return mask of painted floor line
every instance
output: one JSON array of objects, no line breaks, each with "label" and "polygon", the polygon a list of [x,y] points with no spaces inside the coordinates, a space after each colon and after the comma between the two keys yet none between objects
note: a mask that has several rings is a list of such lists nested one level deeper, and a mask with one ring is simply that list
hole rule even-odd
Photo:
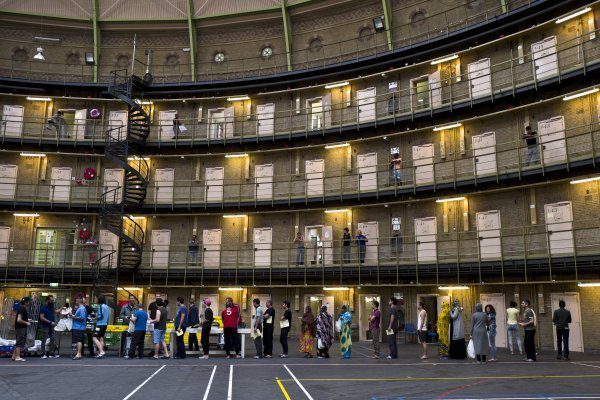
[{"label": "painted floor line", "polygon": [[213,368],[211,375],[208,382],[206,390],[204,395],[203,400],[207,400],[211,387],[213,380],[217,368],[216,364]]},{"label": "painted floor line", "polygon": [[[364,382],[373,381],[449,381],[472,380],[483,379],[481,380],[506,379],[522,380],[541,379],[577,379],[600,378],[600,374],[592,374],[590,375],[539,375],[523,376],[519,375],[513,376],[492,376],[450,377],[407,377],[403,378],[399,377],[385,377],[363,378],[303,378],[297,379],[292,375],[295,381],[358,381]],[[283,382],[287,382],[292,381],[289,379],[282,379]]]},{"label": "painted floor line", "polygon": [[167,366],[165,365],[163,365],[139,385],[122,400],[127,400],[130,398],[140,389],[156,375],[163,369]]},{"label": "painted floor line", "polygon": [[289,395],[286,390],[283,384],[279,378],[276,378],[276,381],[286,400],[291,400]]},{"label": "painted floor line", "polygon": [[307,397],[310,400],[314,400],[308,392],[295,376],[292,372],[287,366],[288,365],[284,364],[284,368],[285,368],[296,383],[304,393]]},{"label": "painted floor line", "polygon": [[578,362],[573,362],[570,364],[579,365],[586,366],[594,368],[599,368],[600,370],[600,366],[594,365]]},{"label": "painted floor line", "polygon": [[228,388],[228,392],[227,399],[230,400],[232,399],[232,393],[233,369],[233,365],[230,365],[229,376]]}]

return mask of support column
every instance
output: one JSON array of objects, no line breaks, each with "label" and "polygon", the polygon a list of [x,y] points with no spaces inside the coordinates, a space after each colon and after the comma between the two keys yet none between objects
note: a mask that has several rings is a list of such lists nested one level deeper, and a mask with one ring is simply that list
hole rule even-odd
[{"label": "support column", "polygon": [[194,82],[196,81],[196,27],[194,21],[194,5],[193,0],[188,0],[187,6],[188,16],[188,25],[189,37],[190,55],[191,77],[191,81]]},{"label": "support column", "polygon": [[393,49],[393,16],[391,4],[391,0],[382,0],[382,5],[384,13],[384,21],[386,29],[386,33],[388,48],[391,52]]},{"label": "support column", "polygon": [[283,21],[285,44],[287,65],[288,71],[292,71],[292,55],[291,32],[291,21],[287,7],[287,0],[281,0],[281,8]]},{"label": "support column", "polygon": [[94,57],[93,74],[93,81],[98,83],[99,79],[99,56],[100,36],[100,32],[98,23],[99,11],[99,0],[93,0],[92,25],[93,23],[93,53]]}]

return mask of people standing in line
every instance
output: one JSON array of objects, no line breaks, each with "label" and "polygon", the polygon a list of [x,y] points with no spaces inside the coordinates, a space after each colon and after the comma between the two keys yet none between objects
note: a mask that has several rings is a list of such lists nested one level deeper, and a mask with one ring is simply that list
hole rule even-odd
[{"label": "people standing in line", "polygon": [[366,244],[368,241],[367,236],[363,235],[361,230],[357,231],[356,241],[359,257],[360,263],[364,263],[365,262],[366,250]]},{"label": "people standing in line", "polygon": [[294,246],[295,244],[296,250],[296,265],[299,266],[304,264],[305,252],[305,242],[303,237],[301,233],[297,232],[296,236],[293,241]]},{"label": "people standing in line", "polygon": [[266,304],[266,309],[264,310],[263,321],[264,319],[263,330],[263,353],[266,358],[272,358],[273,348],[274,325],[275,317],[275,310],[272,303],[272,300],[267,300],[265,306]]},{"label": "people standing in line", "polygon": [[390,353],[386,358],[389,359],[398,359],[397,344],[397,336],[399,324],[398,323],[398,311],[397,307],[398,301],[395,297],[391,296],[388,303],[389,307],[388,315],[389,319],[388,326],[386,332]]},{"label": "people standing in line", "polygon": [[507,320],[507,331],[508,341],[511,356],[515,354],[513,343],[513,338],[516,340],[518,349],[520,355],[523,355],[523,350],[520,335],[519,325],[519,320],[520,312],[515,301],[510,301],[510,307],[506,310]]},{"label": "people standing in line", "polygon": [[440,312],[438,316],[437,325],[438,340],[439,344],[438,347],[438,351],[440,358],[445,359],[449,358],[450,336],[450,325],[451,321],[450,312],[450,306],[448,302],[443,302],[441,308]]},{"label": "people standing in line", "polygon": [[539,154],[539,147],[537,141],[537,132],[532,130],[531,126],[526,126],[525,131],[526,129],[525,133],[522,138],[525,140],[527,147],[526,161],[525,164],[527,166],[539,162],[540,157]]},{"label": "people standing in line", "polygon": [[128,303],[124,305],[121,309],[120,313],[120,317],[123,321],[123,323],[130,325],[130,328],[123,332],[121,338],[121,348],[120,350],[122,355],[127,355],[131,346],[132,335],[133,333],[133,328],[130,323],[131,321],[131,317],[135,311],[136,297],[131,294],[128,299]]},{"label": "people standing in line", "polygon": [[22,362],[26,360],[21,357],[21,353],[25,350],[27,341],[27,332],[28,328],[32,323],[29,319],[27,308],[29,307],[31,301],[30,297],[23,297],[20,302],[20,305],[17,311],[15,322],[15,337],[16,341],[15,346],[13,351],[12,360]]},{"label": "people standing in line", "polygon": [[188,243],[189,259],[189,264],[192,265],[196,265],[198,260],[198,254],[200,245],[196,235],[192,235],[192,239],[190,239]]},{"label": "people standing in line", "polygon": [[344,264],[346,264],[350,263],[351,257],[351,247],[352,238],[349,231],[349,228],[345,227],[344,230],[342,242],[343,254],[343,260]]},{"label": "people standing in line", "polygon": [[[154,318],[150,319],[153,324],[154,322],[153,341],[154,347],[153,356],[151,356],[155,359],[169,359],[169,354],[168,349],[165,341],[165,337],[167,321],[167,311],[161,298],[157,298],[156,303],[157,309],[156,309]],[[159,356],[161,346],[163,351],[163,357]]]},{"label": "people standing in line", "polygon": [[224,334],[226,358],[231,358],[231,351],[235,350],[237,358],[238,356],[236,345],[238,324],[239,318],[239,308],[237,308],[229,296],[226,300],[226,308],[222,311],[221,315],[224,328]]},{"label": "people standing in line", "polygon": [[236,358],[241,358],[241,339],[242,335],[239,333],[239,329],[243,327],[242,315],[241,310],[238,304],[235,303],[231,297],[227,297],[226,302],[230,300],[233,306],[233,307],[237,309],[237,318],[238,318],[236,331],[235,336],[234,346],[236,355]]},{"label": "people standing in line", "polygon": [[282,304],[282,308],[283,312],[280,321],[281,330],[280,335],[280,342],[282,346],[282,353],[280,356],[282,359],[288,357],[288,338],[291,327],[292,319],[292,314],[290,308],[290,303],[288,300],[284,300]]},{"label": "people standing in line", "polygon": [[201,346],[202,344],[203,355],[198,358],[204,359],[209,359],[210,341],[210,333],[214,319],[213,312],[211,308],[211,301],[209,298],[205,298],[202,305],[203,309],[202,327],[201,334]]},{"label": "people standing in line", "polygon": [[256,298],[253,301],[253,306],[255,310],[252,320],[252,332],[254,336],[254,341],[256,352],[255,359],[263,358],[263,348],[262,344],[263,334],[263,320],[264,312],[263,308],[260,304],[260,299]]},{"label": "people standing in line", "polygon": [[[564,360],[570,360],[569,355],[569,324],[572,323],[572,319],[570,311],[565,308],[566,304],[564,300],[559,300],[559,309],[554,311],[552,321],[556,327],[557,345],[557,359],[562,359],[564,355]],[[564,346],[564,353],[563,350],[563,344]]]},{"label": "people standing in line", "polygon": [[[56,353],[55,329],[56,325],[56,312],[54,305],[55,300],[53,295],[47,295],[45,304],[40,308],[39,321],[40,319],[39,325],[42,331],[42,344],[44,352],[42,359],[55,358],[60,357]],[[48,342],[48,350],[45,350],[46,344]]]},{"label": "people standing in line", "polygon": [[450,316],[452,321],[451,326],[451,339],[449,355],[451,359],[459,359],[463,360],[467,358],[463,316],[463,308],[460,304],[459,300],[455,299],[453,302],[453,307]]},{"label": "people standing in line", "polygon": [[[200,324],[199,311],[195,304],[195,300],[191,298],[189,302],[188,317],[188,321],[187,325],[191,328],[197,328]],[[193,332],[188,332],[188,351],[194,351],[199,352],[199,346],[197,334]]]},{"label": "people standing in line", "polygon": [[327,306],[323,305],[320,310],[319,314],[316,319],[315,324],[315,336],[317,340],[317,349],[316,353],[318,358],[330,358],[329,353],[329,348],[331,347],[333,340],[333,322],[332,316],[327,313]]},{"label": "people standing in line", "polygon": [[352,318],[348,308],[346,305],[342,305],[341,309],[341,313],[339,318],[340,326],[340,348],[343,359],[349,359],[351,356],[352,345],[351,334],[351,330],[350,326],[352,321]]},{"label": "people standing in line", "polygon": [[134,330],[133,334],[132,341],[128,354],[126,358],[133,359],[135,356],[136,349],[138,353],[138,358],[141,359],[144,357],[144,341],[146,333],[147,324],[148,320],[148,313],[144,310],[142,302],[137,305],[137,310],[130,319],[134,324]]},{"label": "people standing in line", "polygon": [[371,334],[373,349],[373,353],[372,358],[376,359],[380,358],[380,333],[381,313],[379,309],[379,302],[374,299],[371,302],[373,308],[368,318],[369,322],[369,330]]},{"label": "people standing in line", "polygon": [[390,179],[392,185],[402,185],[402,179],[401,175],[402,165],[402,159],[399,153],[394,153],[390,162]]},{"label": "people standing in line", "polygon": [[83,299],[81,297],[77,298],[75,303],[76,307],[75,314],[69,314],[69,318],[73,319],[72,330],[72,343],[76,345],[76,354],[71,358],[74,360],[81,360],[83,351],[83,345],[87,319],[87,311],[83,303]]},{"label": "people standing in line", "polygon": [[427,336],[428,332],[427,323],[427,313],[424,307],[424,302],[419,301],[417,306],[418,314],[417,325],[417,329],[418,339],[421,345],[421,360],[427,359]]},{"label": "people standing in line", "polygon": [[315,330],[315,319],[310,306],[306,306],[304,314],[301,318],[301,334],[299,346],[299,351],[304,354],[304,358],[313,358],[312,351],[313,353]]},{"label": "people standing in line", "polygon": [[521,326],[524,328],[524,344],[526,355],[524,361],[531,362],[535,362],[536,360],[535,336],[536,330],[535,319],[535,315],[533,311],[530,307],[530,301],[526,299],[521,302],[521,305],[524,310],[522,318],[519,324]]},{"label": "people standing in line", "polygon": [[[149,323],[153,323],[153,322],[156,318],[156,313],[158,309],[157,301],[160,297],[160,294],[156,294],[155,300],[150,303],[147,310],[148,312],[148,319]],[[148,352],[148,357],[153,357],[154,355],[154,347]]]},{"label": "people standing in line", "polygon": [[93,337],[93,341],[98,351],[96,358],[103,358],[105,354],[104,345],[104,339],[106,331],[108,326],[108,322],[110,314],[110,308],[106,303],[106,299],[104,295],[100,295],[98,298],[98,309],[96,317],[96,326],[94,330]]},{"label": "people standing in line", "polygon": [[86,296],[82,298],[83,305],[86,309],[87,314],[86,323],[85,336],[87,340],[84,344],[86,344],[88,349],[88,353],[91,358],[96,356],[94,348],[94,344],[93,337],[94,329],[90,330],[87,329],[87,323],[93,324],[96,318],[96,313],[93,307],[89,304],[88,297]]},{"label": "people standing in line", "polygon": [[485,312],[488,318],[488,329],[487,327],[489,343],[491,350],[491,359],[488,361],[497,361],[497,353],[496,340],[497,330],[496,311],[493,305],[489,304],[485,306]]},{"label": "people standing in line", "polygon": [[177,299],[177,304],[178,310],[174,323],[175,330],[177,331],[176,336],[176,352],[174,358],[179,359],[185,359],[186,355],[184,339],[184,334],[187,328],[188,324],[188,311],[185,305],[185,301],[183,297],[179,296]]},{"label": "people standing in line", "polygon": [[489,353],[489,347],[488,330],[489,320],[487,314],[483,312],[483,304],[477,303],[475,307],[475,313],[473,313],[471,320],[471,332],[477,363],[482,364],[486,363],[487,354]]}]

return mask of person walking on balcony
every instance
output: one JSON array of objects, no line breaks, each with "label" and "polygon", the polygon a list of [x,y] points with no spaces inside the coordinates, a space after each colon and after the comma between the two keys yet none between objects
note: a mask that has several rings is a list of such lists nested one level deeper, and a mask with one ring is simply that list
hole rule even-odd
[{"label": "person walking on balcony", "polygon": [[535,362],[536,360],[535,335],[536,331],[535,315],[533,311],[530,307],[530,301],[526,299],[522,301],[521,305],[524,310],[522,319],[519,324],[524,328],[524,345],[527,358],[523,361],[531,362]]},{"label": "person walking on balcony", "polygon": [[208,297],[203,300],[203,316],[202,320],[201,343],[204,355],[199,358],[208,359],[209,357],[210,337],[210,333],[214,319],[213,312],[211,308],[211,301]]},{"label": "person walking on balcony", "polygon": [[193,235],[191,241],[190,239],[188,243],[189,257],[189,264],[192,265],[196,265],[197,263],[199,247],[199,242],[197,239],[197,235]]},{"label": "person walking on balcony", "polygon": [[365,262],[366,250],[366,244],[368,241],[367,237],[363,234],[361,230],[358,230],[356,238],[356,242],[358,250],[359,258],[361,264]]},{"label": "person walking on balcony", "polygon": [[48,295],[46,298],[46,302],[40,309],[39,319],[40,323],[39,325],[42,331],[42,346],[44,351],[48,342],[48,350],[44,352],[43,359],[58,357],[56,354],[56,343],[55,339],[56,313],[54,306],[54,295]]},{"label": "person walking on balcony", "polygon": [[372,311],[368,317],[369,323],[369,330],[371,335],[373,348],[373,353],[372,358],[377,359],[380,357],[380,331],[381,313],[379,309],[379,303],[377,300],[373,299],[371,303],[373,307]]},{"label": "person walking on balcony", "polygon": [[346,264],[350,263],[351,253],[351,247],[352,238],[349,231],[349,228],[345,227],[344,230],[342,242],[343,252],[343,260],[344,264]]},{"label": "person walking on balcony", "polygon": [[305,244],[304,239],[301,233],[297,232],[296,236],[293,242],[296,248],[296,265],[299,266],[304,264],[305,252]]},{"label": "person walking on balcony", "polygon": [[514,352],[513,338],[516,339],[518,351],[521,356],[523,353],[522,343],[521,342],[519,328],[519,318],[520,312],[515,301],[510,301],[510,307],[506,310],[507,320],[507,330],[508,342],[511,355],[514,355],[515,351]]},{"label": "person walking on balcony", "polygon": [[399,153],[395,152],[392,156],[390,163],[390,179],[391,185],[402,185],[402,179],[401,175],[402,165],[402,159]]},{"label": "person walking on balcony", "polygon": [[458,359],[463,360],[467,358],[465,338],[463,314],[464,309],[460,304],[460,300],[456,299],[453,302],[453,307],[450,316],[452,321],[451,326],[451,339],[449,355],[451,359]]},{"label": "person walking on balcony", "polygon": [[32,323],[29,319],[29,317],[27,309],[31,301],[30,297],[23,297],[20,302],[20,305],[17,311],[15,322],[15,336],[16,342],[13,353],[12,358],[13,361],[25,361],[25,359],[21,357],[21,352],[26,348],[27,336],[27,332],[28,328]]},{"label": "person walking on balcony", "polygon": [[[559,309],[555,310],[553,314],[553,322],[556,328],[557,342],[557,351],[558,349],[557,359],[562,359],[564,355],[564,360],[569,360],[569,324],[572,323],[572,319],[570,311],[565,308],[566,304],[564,300],[559,300]],[[563,343],[564,345],[564,354],[563,351]]]},{"label": "person walking on balcony", "polygon": [[525,165],[528,166],[535,163],[539,162],[540,157],[539,152],[539,147],[537,141],[537,132],[533,131],[530,126],[526,126],[526,131],[523,137],[526,143],[527,147],[527,152]]},{"label": "person walking on balcony", "polygon": [[[189,302],[188,317],[188,326],[191,328],[196,328],[200,325],[199,313],[198,309],[195,304],[195,300],[191,298]],[[188,351],[194,351],[199,352],[199,345],[197,335],[196,333],[190,332],[188,335]]]}]

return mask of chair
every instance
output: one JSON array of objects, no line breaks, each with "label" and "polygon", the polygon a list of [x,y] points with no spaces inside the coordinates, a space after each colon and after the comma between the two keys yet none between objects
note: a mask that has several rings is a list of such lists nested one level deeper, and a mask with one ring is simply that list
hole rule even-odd
[{"label": "chair", "polygon": [[415,324],[411,323],[407,323],[405,326],[404,334],[405,338],[405,344],[408,343],[408,339],[411,338],[411,343],[416,343],[417,341],[417,334]]}]

